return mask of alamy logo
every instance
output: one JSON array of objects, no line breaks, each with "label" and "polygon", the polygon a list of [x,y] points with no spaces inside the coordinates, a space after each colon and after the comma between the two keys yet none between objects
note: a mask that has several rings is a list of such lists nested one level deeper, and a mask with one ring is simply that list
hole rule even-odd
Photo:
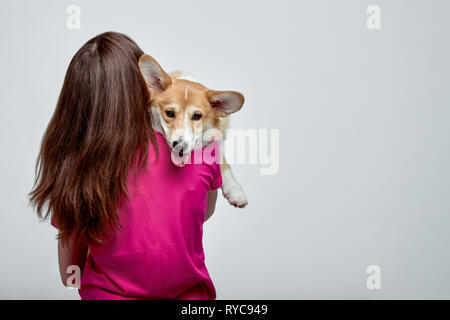
[{"label": "alamy logo", "polygon": [[371,290],[375,290],[373,289],[380,290],[381,288],[381,270],[379,266],[375,265],[371,265],[369,266],[368,266],[366,271],[369,276],[367,279],[366,284],[368,289]]},{"label": "alamy logo", "polygon": [[379,6],[375,5],[371,5],[367,8],[366,13],[370,15],[367,18],[366,24],[368,29],[371,30],[377,30],[381,29],[381,10]]},{"label": "alamy logo", "polygon": [[75,5],[71,5],[67,8],[66,12],[68,15],[66,25],[69,30],[78,29],[82,28],[81,27],[81,11],[79,6]]},{"label": "alamy logo", "polygon": [[66,272],[66,273],[71,275],[67,278],[66,283],[67,288],[75,289],[79,289],[81,288],[80,284],[81,272],[80,267],[76,265],[71,265],[67,267]]},{"label": "alamy logo", "polygon": [[[226,130],[227,137],[224,141],[224,136],[220,130],[213,128],[206,130],[195,138],[194,149],[191,154],[180,153],[184,146],[176,146],[172,149],[171,156],[172,161],[176,164],[200,164],[204,162],[209,164],[216,163],[222,163],[222,159],[219,152],[211,152],[215,149],[213,146],[206,148],[204,153],[201,148],[204,141],[214,141],[218,142],[228,164],[232,165],[239,164],[261,165],[260,172],[261,175],[276,175],[279,171],[279,149],[280,145],[279,138],[279,129],[255,129],[251,128],[244,130],[245,129],[231,128]],[[177,135],[177,129],[171,135]],[[171,137],[169,140],[174,141]]]}]

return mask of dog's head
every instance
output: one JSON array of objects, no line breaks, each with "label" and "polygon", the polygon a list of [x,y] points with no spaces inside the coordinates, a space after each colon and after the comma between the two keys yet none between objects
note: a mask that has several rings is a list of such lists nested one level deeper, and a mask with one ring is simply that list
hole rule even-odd
[{"label": "dog's head", "polygon": [[148,55],[143,55],[139,61],[139,67],[147,83],[150,93],[153,116],[160,118],[154,120],[159,120],[169,146],[182,156],[190,153],[201,139],[205,130],[219,127],[220,117],[225,117],[239,110],[242,106],[244,102],[244,97],[241,93],[233,91],[216,91],[210,90],[198,83],[180,78],[176,75],[168,75],[158,63],[155,59]]}]

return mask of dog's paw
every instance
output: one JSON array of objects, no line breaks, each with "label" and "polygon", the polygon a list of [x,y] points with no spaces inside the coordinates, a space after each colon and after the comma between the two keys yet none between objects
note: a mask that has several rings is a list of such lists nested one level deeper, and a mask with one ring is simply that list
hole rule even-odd
[{"label": "dog's paw", "polygon": [[223,186],[222,189],[223,194],[230,204],[234,206],[239,208],[243,208],[248,204],[247,197],[238,183],[231,183]]}]

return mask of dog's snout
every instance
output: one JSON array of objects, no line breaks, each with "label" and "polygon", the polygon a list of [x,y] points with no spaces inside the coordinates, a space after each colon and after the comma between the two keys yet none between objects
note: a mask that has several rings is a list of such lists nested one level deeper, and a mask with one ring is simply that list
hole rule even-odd
[{"label": "dog's snout", "polygon": [[187,146],[188,145],[184,142],[180,142],[182,143],[178,143],[177,146],[176,150],[178,151],[178,155],[181,157],[183,157],[184,151],[186,150]]},{"label": "dog's snout", "polygon": [[174,147],[178,145],[179,143],[183,142],[183,136],[179,136],[178,138],[179,139],[172,142],[172,147]]},{"label": "dog's snout", "polygon": [[183,140],[183,136],[179,136],[177,140],[172,141],[172,145],[173,151],[175,151],[178,155],[179,157],[183,157],[184,154],[188,146],[186,142],[186,141]]}]

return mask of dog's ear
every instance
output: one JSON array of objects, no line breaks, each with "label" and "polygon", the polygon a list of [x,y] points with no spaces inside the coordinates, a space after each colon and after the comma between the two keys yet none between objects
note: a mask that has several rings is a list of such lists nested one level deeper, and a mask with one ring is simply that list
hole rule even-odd
[{"label": "dog's ear", "polygon": [[215,91],[209,90],[207,93],[209,102],[210,102],[212,108],[219,112],[224,114],[224,116],[234,113],[241,109],[244,103],[244,97],[241,93],[233,91]]},{"label": "dog's ear", "polygon": [[140,57],[139,62],[139,66],[142,74],[147,82],[148,86],[152,89],[159,91],[165,91],[167,87],[171,84],[171,79],[169,75],[165,72],[155,59],[148,55],[145,54]]}]

